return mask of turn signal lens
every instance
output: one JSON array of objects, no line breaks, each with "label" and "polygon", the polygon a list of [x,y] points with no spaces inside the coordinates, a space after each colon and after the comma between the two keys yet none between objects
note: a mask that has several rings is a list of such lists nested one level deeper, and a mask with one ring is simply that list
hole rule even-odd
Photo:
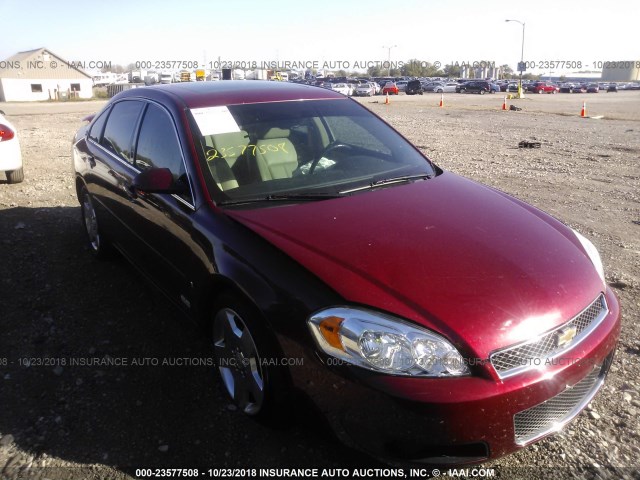
[{"label": "turn signal lens", "polygon": [[344,351],[344,348],[339,334],[340,326],[344,319],[333,316],[325,318],[320,322],[319,327],[321,334],[328,344],[337,349]]}]

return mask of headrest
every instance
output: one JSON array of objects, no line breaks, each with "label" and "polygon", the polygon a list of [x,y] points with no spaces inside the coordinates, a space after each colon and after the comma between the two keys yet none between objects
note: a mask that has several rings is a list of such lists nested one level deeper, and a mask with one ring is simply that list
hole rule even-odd
[{"label": "headrest", "polygon": [[276,127],[275,127],[268,130],[263,137],[263,139],[286,138],[288,138],[290,134],[290,130],[288,129],[284,129]]}]

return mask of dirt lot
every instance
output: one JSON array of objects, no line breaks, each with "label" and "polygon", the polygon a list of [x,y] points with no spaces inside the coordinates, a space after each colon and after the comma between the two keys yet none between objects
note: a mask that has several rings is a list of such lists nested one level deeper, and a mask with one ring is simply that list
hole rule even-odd
[{"label": "dirt lot", "polygon": [[[78,357],[125,357],[158,358],[209,357],[211,351],[197,330],[183,327],[165,301],[123,260],[106,263],[93,260],[85,247],[72,180],[70,153],[72,136],[84,115],[99,110],[103,101],[61,104],[0,104],[20,133],[25,164],[25,183],[11,186],[0,180],[0,262],[3,272],[0,278],[0,478],[130,478],[137,468],[182,466],[255,468],[278,467],[381,467],[374,461],[341,447],[307,406],[299,406],[297,425],[285,432],[264,427],[239,415],[219,391],[211,367],[93,367],[58,365],[56,359]],[[640,91],[618,93],[537,95],[511,102],[523,108],[520,112],[501,112],[502,95],[445,95],[445,108],[438,108],[439,95],[393,97],[387,106],[381,96],[359,100],[389,121],[442,167],[506,191],[547,211],[592,239],[601,252],[608,280],[621,299],[624,317],[622,339],[607,383],[591,405],[564,432],[490,465],[501,478],[640,478],[640,334],[637,327],[640,309]],[[539,140],[541,149],[517,149],[520,140]],[[605,117],[597,120],[578,117],[585,99],[589,115]],[[24,360],[33,357],[37,360],[27,367]]]}]

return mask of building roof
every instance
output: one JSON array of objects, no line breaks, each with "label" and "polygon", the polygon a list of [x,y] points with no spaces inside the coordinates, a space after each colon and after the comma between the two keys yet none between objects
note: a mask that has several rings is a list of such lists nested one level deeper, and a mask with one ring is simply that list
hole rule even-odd
[{"label": "building roof", "polygon": [[15,79],[62,79],[66,80],[73,79],[91,79],[92,77],[81,69],[45,48],[38,48],[38,49],[20,52],[6,59],[1,63],[4,68],[0,68],[0,78]]}]

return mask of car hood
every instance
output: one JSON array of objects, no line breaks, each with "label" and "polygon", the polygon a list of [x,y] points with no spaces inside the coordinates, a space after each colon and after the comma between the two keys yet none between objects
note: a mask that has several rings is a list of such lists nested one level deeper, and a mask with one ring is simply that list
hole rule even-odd
[{"label": "car hood", "polygon": [[445,335],[464,351],[486,358],[492,350],[529,339],[566,321],[586,307],[604,287],[591,262],[570,229],[546,214],[503,193],[451,173],[444,173],[434,179],[372,191],[337,199],[248,210],[229,210],[228,214],[276,246],[316,275],[342,296],[347,304],[359,304],[386,311],[411,320]]}]

